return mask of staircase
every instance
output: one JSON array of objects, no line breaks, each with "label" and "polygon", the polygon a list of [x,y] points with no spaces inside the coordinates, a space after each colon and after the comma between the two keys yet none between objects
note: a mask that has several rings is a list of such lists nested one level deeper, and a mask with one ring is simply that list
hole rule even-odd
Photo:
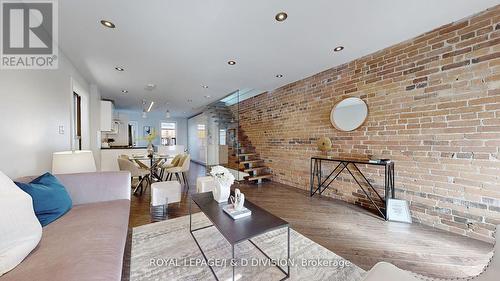
[{"label": "staircase", "polygon": [[229,152],[228,167],[237,170],[250,174],[244,178],[246,182],[251,182],[260,184],[265,180],[269,180],[272,178],[272,174],[269,168],[265,164],[264,160],[262,160],[257,152],[244,132],[239,126],[237,121],[230,109],[222,101],[209,106],[209,112],[211,113],[211,117],[218,123],[220,128],[224,128],[229,131],[234,130],[236,138],[232,144],[228,139]]}]

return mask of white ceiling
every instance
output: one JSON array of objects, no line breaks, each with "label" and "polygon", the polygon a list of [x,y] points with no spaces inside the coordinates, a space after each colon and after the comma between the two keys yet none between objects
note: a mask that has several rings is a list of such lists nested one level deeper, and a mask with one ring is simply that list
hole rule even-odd
[{"label": "white ceiling", "polygon": [[[196,0],[59,0],[60,15],[59,32],[60,46],[86,78],[99,86],[103,97],[114,99],[117,107],[141,110],[141,99],[155,100],[155,110],[165,110],[165,102],[170,102],[170,110],[174,116],[190,116],[199,107],[221,98],[237,89],[252,88],[265,91],[273,89],[411,38],[440,26],[473,14],[498,4],[499,0],[358,0],[344,1],[322,0],[220,0],[216,1]],[[279,23],[273,18],[280,11],[288,12],[288,20]],[[115,29],[105,28],[98,22],[102,19],[108,19],[117,25]],[[155,83],[158,87],[151,92],[144,89],[147,83]],[[340,45],[345,46],[344,52],[333,53],[333,48]],[[115,71],[114,66],[123,66],[126,70],[122,72]],[[227,60],[234,60],[238,63],[233,66],[227,64]],[[125,88],[130,92],[125,95],[120,92]],[[276,74],[283,74],[284,78],[275,78]],[[200,85],[209,85],[207,90]]]}]

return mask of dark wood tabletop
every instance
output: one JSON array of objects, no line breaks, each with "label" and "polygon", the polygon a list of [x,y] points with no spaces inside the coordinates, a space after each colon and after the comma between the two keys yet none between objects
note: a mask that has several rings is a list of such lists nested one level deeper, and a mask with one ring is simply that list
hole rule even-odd
[{"label": "dark wood tabletop", "polygon": [[390,160],[386,161],[376,162],[370,162],[370,160],[364,159],[338,158],[330,156],[314,156],[310,158],[312,159],[310,160],[321,160],[337,162],[345,162],[357,164],[377,165],[380,166],[393,165],[394,162]]},{"label": "dark wood tabletop", "polygon": [[218,204],[213,198],[212,192],[202,193],[192,194],[191,198],[194,202],[209,219],[230,244],[234,245],[269,231],[288,226],[288,222],[270,213],[247,200],[245,200],[244,206],[253,212],[250,216],[234,220],[222,210],[223,204]]}]

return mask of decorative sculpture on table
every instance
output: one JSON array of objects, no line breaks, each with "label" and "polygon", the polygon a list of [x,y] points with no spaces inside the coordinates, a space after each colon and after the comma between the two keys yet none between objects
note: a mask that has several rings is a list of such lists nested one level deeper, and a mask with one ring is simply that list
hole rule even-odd
[{"label": "decorative sculpture on table", "polygon": [[213,191],[213,199],[219,203],[227,203],[230,193],[230,188],[233,183],[235,179],[233,175],[229,170],[224,167],[220,166],[213,166],[209,174],[214,178],[215,182],[215,187]]},{"label": "decorative sculpture on table", "polygon": [[238,189],[235,189],[235,195],[230,197],[230,200],[233,206],[234,210],[238,211],[243,209],[245,198],[244,194]]},{"label": "decorative sculpture on table", "polygon": [[318,149],[326,154],[332,149],[332,143],[329,137],[322,137],[318,139],[317,146]]}]

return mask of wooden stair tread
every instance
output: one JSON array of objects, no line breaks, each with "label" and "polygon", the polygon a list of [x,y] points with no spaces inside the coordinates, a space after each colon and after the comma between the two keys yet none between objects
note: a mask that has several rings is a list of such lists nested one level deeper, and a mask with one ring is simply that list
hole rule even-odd
[{"label": "wooden stair tread", "polygon": [[241,153],[236,155],[239,157],[248,156],[253,156],[257,154],[255,153]]},{"label": "wooden stair tread", "polygon": [[255,159],[257,160],[253,160],[241,161],[238,163],[243,164],[254,163],[263,162],[263,160],[259,159]]},{"label": "wooden stair tread", "polygon": [[250,176],[244,178],[249,181],[263,179],[267,179],[272,178],[272,174],[262,174],[264,175]]},{"label": "wooden stair tread", "polygon": [[244,172],[248,172],[262,170],[269,168],[265,166],[261,166],[259,167],[255,167],[241,170]]}]

